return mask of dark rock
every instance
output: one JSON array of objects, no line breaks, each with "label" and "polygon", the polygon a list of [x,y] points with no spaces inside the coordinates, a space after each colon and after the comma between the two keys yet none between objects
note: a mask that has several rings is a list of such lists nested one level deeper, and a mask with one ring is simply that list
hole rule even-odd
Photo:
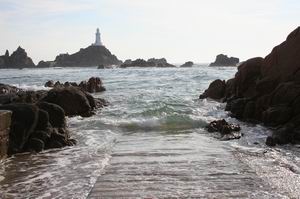
[{"label": "dark rock", "polygon": [[282,145],[287,144],[293,142],[294,134],[293,127],[289,125],[285,125],[287,126],[280,127],[276,130],[273,133],[270,139],[269,137],[268,143],[266,142],[267,145],[272,145],[277,144]]},{"label": "dark rock", "polygon": [[54,82],[51,80],[50,80],[46,82],[44,86],[47,87],[54,87]]},{"label": "dark rock", "polygon": [[164,58],[159,59],[151,58],[146,61],[142,59],[138,59],[133,61],[131,60],[127,60],[120,66],[121,68],[134,67],[176,67],[173,65],[166,62],[168,61]]},{"label": "dark rock", "polygon": [[207,125],[206,129],[210,132],[217,132],[221,133],[221,140],[226,140],[237,139],[241,138],[242,134],[239,132],[241,129],[239,125],[235,125],[227,123],[224,119],[222,120],[217,120],[212,122],[208,125]]},{"label": "dark rock", "polygon": [[279,80],[275,79],[269,77],[264,78],[259,80],[256,80],[256,91],[258,96],[267,95],[265,94],[270,94],[278,85],[278,81]]},{"label": "dark rock", "polygon": [[24,151],[24,147],[29,138],[34,131],[37,125],[38,121],[38,114],[39,110],[36,106],[28,104],[10,104],[8,105],[0,106],[0,110],[10,110],[13,112],[12,115],[12,120],[9,137],[9,154],[19,153]]},{"label": "dark rock", "polygon": [[266,145],[269,146],[273,147],[276,146],[276,142],[274,138],[272,136],[268,136],[266,140]]},{"label": "dark rock", "polygon": [[271,126],[277,127],[272,136],[267,138],[267,144],[273,146],[277,144],[298,143],[300,136],[296,133],[300,122],[300,102],[300,27],[299,27],[291,33],[283,43],[275,47],[270,54],[264,58],[256,58],[250,59],[240,65],[234,79],[231,80],[226,83],[225,100],[227,100],[226,110],[231,111],[232,115],[240,119],[254,122],[259,121]]},{"label": "dark rock", "polygon": [[41,91],[22,91],[18,93],[17,92],[17,97],[14,101],[14,103],[30,103],[32,104],[37,102],[47,94],[47,91],[39,90]]},{"label": "dark rock", "polygon": [[233,100],[227,103],[226,108],[227,111],[231,111],[233,117],[240,119],[244,118],[243,117],[243,116],[245,109],[246,106],[249,101],[249,99],[243,98],[240,98]]},{"label": "dark rock", "polygon": [[56,83],[55,81],[54,87],[63,87],[63,84],[58,81]]},{"label": "dark rock", "polygon": [[16,87],[4,84],[1,84],[0,82],[0,94],[15,94],[21,91],[22,91],[22,90]]},{"label": "dark rock", "polygon": [[225,95],[226,88],[226,84],[225,81],[219,80],[220,79],[216,80],[210,84],[208,89],[199,97],[200,99],[209,98],[213,99],[218,100],[222,99]]},{"label": "dark rock", "polygon": [[236,91],[235,95],[239,97],[254,97],[256,94],[256,89],[255,91],[256,86],[256,82],[260,77],[260,71],[263,60],[262,58],[258,57],[257,58],[253,58],[248,60],[242,64],[238,67],[238,72],[236,73],[235,78]]},{"label": "dark rock", "polygon": [[248,121],[251,120],[255,118],[255,103],[254,101],[250,101],[246,103],[243,114],[242,118],[245,118],[243,119]]},{"label": "dark rock", "polygon": [[283,82],[285,83],[280,83],[276,89],[272,92],[272,96],[271,103],[272,106],[285,104],[286,105],[290,105],[295,101],[297,97],[300,97],[300,84],[297,84],[293,82]]},{"label": "dark rock", "polygon": [[224,119],[222,120],[217,120],[212,122],[206,127],[209,132],[221,132],[223,128],[223,126],[229,125],[228,124]]},{"label": "dark rock", "polygon": [[48,112],[47,112],[43,110],[39,109],[38,114],[38,120],[37,125],[35,129],[36,130],[43,130],[47,128],[48,126],[49,128],[49,117]]},{"label": "dark rock", "polygon": [[28,141],[27,146],[28,144],[28,149],[29,151],[42,152],[40,151],[44,150],[45,146],[44,142],[41,140],[37,138],[32,138]]},{"label": "dark rock", "polygon": [[230,57],[230,59],[227,55],[221,54],[220,54],[216,56],[216,58],[215,62],[210,64],[210,66],[235,66],[239,63],[239,59],[234,57]]},{"label": "dark rock", "polygon": [[8,104],[12,103],[18,99],[18,95],[16,94],[0,94],[0,105],[3,104]]},{"label": "dark rock", "polygon": [[195,64],[191,61],[189,61],[180,66],[181,67],[191,67]]},{"label": "dark rock", "polygon": [[85,67],[102,65],[106,66],[107,65],[118,65],[122,63],[120,60],[118,60],[116,56],[112,54],[111,53],[106,47],[102,46],[90,46],[88,47],[80,50],[80,51],[70,55],[68,54],[62,54],[56,57],[55,62],[55,67]]},{"label": "dark rock", "polygon": [[6,58],[5,68],[30,68],[35,67],[35,65],[30,57],[28,57],[26,52],[23,48],[19,47],[18,48],[18,49],[11,54],[12,55],[8,57],[9,54],[7,54],[4,56],[8,58]]},{"label": "dark rock", "polygon": [[299,72],[300,64],[300,27],[296,28],[292,33],[291,32],[285,41],[281,44],[275,47],[272,51],[264,60],[263,65],[261,70],[264,77],[269,77],[278,78],[280,82],[282,82],[290,79]]},{"label": "dark rock", "polygon": [[97,69],[105,69],[105,66],[103,64],[99,64],[101,65],[98,65]]},{"label": "dark rock", "polygon": [[55,132],[53,133],[52,133],[48,143],[46,147],[47,148],[61,148],[65,146],[71,146],[71,144],[69,144],[66,136],[62,134]]},{"label": "dark rock", "polygon": [[102,92],[106,90],[100,78],[98,77],[92,77],[87,81],[89,82],[83,81],[79,84],[79,86],[81,89],[90,93]]},{"label": "dark rock", "polygon": [[35,138],[41,140],[45,143],[47,143],[50,138],[51,133],[50,129],[51,131],[51,128],[47,129],[45,130],[47,131],[36,131],[32,133],[30,137],[33,138]]},{"label": "dark rock", "polygon": [[271,107],[264,111],[262,115],[262,121],[263,121],[265,125],[272,126],[278,126],[287,122],[291,119],[292,115],[292,109],[286,106],[278,106],[274,107]]},{"label": "dark rock", "polygon": [[65,82],[63,85],[62,83],[58,81],[54,84],[53,80],[46,82],[45,87],[53,87],[57,88],[72,87],[70,86],[79,88],[84,91],[87,92],[91,93],[102,92],[106,90],[100,78],[98,77],[92,77],[87,81],[81,81],[79,85],[75,82]]},{"label": "dark rock", "polygon": [[[69,132],[66,128],[65,113],[63,109],[58,105],[44,102],[40,102],[41,98],[46,99],[50,97],[52,92],[42,91],[21,91],[14,94],[2,94],[0,96],[11,95],[15,96],[14,100],[8,104],[0,106],[0,110],[8,110],[12,111],[12,120],[10,128],[8,152],[10,155],[30,151],[34,151],[39,152],[45,149],[56,147],[72,146],[77,142],[70,138]],[[72,97],[68,98],[68,93],[66,96],[57,94],[57,98],[53,98],[64,105],[67,103],[67,98],[72,102],[70,106],[75,105],[75,111],[81,111],[83,106],[89,106],[89,109],[81,114],[88,117],[92,112],[93,109],[97,108],[98,102],[91,96],[83,91],[72,87],[69,88],[77,90],[72,93]],[[88,103],[93,101],[94,105],[91,107]],[[15,103],[17,102],[26,102],[24,103]],[[57,91],[57,89],[53,89],[53,90]],[[66,97],[66,99],[62,98]]]},{"label": "dark rock", "polygon": [[51,103],[56,104],[63,108],[67,116],[74,116],[79,115],[84,116],[88,116],[92,115],[92,109],[88,99],[85,92],[77,88],[73,87],[69,87],[65,88],[55,88],[49,91],[46,97],[43,98],[42,101]]},{"label": "dark rock", "polygon": [[64,110],[59,106],[58,105],[45,102],[39,102],[37,105],[39,108],[47,112],[49,117],[49,121],[52,126],[56,128],[62,128],[66,127],[65,114]]},{"label": "dark rock", "polygon": [[235,94],[235,79],[233,78],[231,79],[230,79],[226,81],[225,90],[225,100],[232,98]]}]

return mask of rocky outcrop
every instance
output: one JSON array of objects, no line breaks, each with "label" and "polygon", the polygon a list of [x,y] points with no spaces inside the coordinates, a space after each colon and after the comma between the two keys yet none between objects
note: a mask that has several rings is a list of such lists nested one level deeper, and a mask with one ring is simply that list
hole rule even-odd
[{"label": "rocky outcrop", "polygon": [[78,84],[75,82],[67,82],[63,83],[63,84],[58,81],[55,83],[51,80],[46,82],[45,85],[45,87],[53,87],[57,88],[70,87],[75,87],[80,89],[86,92],[93,93],[102,92],[106,90],[100,78],[98,77],[92,77],[87,81],[83,81]]},{"label": "rocky outcrop", "polygon": [[189,61],[180,66],[181,67],[193,67],[194,63],[191,61]]},{"label": "rocky outcrop", "polygon": [[5,55],[1,56],[0,57],[0,68],[18,68],[16,69],[23,68],[30,68],[35,67],[35,65],[30,57],[29,57],[24,49],[20,47],[18,47],[16,51],[14,51],[10,56],[8,51],[6,51]]},{"label": "rocky outcrop", "polygon": [[[1,84],[0,87],[0,110],[9,110],[12,112],[12,116],[9,137],[9,145],[8,150],[10,154],[32,151],[39,152],[45,149],[57,148],[74,145],[76,141],[70,138],[70,134],[67,128],[65,116],[74,116],[79,115],[85,117],[93,115],[96,109],[107,105],[106,101],[102,99],[97,99],[80,88],[72,86],[55,88],[49,91],[25,91],[12,86]],[[94,78],[90,82],[97,83],[98,79]]]},{"label": "rocky outcrop", "polygon": [[88,117],[94,114],[93,110],[94,111],[97,108],[105,106],[105,103],[101,103],[104,101],[99,101],[95,99],[89,94],[75,87],[65,87],[61,88],[55,88],[49,91],[45,97],[41,99],[41,101],[56,104],[63,108],[65,112],[66,116],[74,116],[79,115],[83,117]]},{"label": "rocky outcrop", "polygon": [[210,66],[235,66],[239,63],[239,59],[234,57],[227,57],[229,56],[222,54],[220,54],[216,56],[216,58],[215,62],[210,64]]},{"label": "rocky outcrop", "polygon": [[220,80],[216,80],[210,84],[209,87],[204,93],[200,95],[199,99],[209,98],[213,99],[218,100],[224,97],[226,88],[226,84],[225,81]]},{"label": "rocky outcrop", "polygon": [[55,61],[55,67],[85,67],[103,65],[105,66],[110,65],[118,65],[122,63],[120,60],[118,60],[116,56],[112,54],[111,53],[106,47],[102,46],[93,46],[93,45],[84,49],[80,49],[80,51],[70,55],[68,54],[62,54],[56,57]]},{"label": "rocky outcrop", "polygon": [[[222,99],[227,102],[226,110],[231,112],[232,116],[242,120],[254,122],[260,122],[275,129],[273,135],[267,138],[266,144],[273,146],[277,144],[300,143],[300,65],[300,27],[299,27],[291,33],[283,43],[275,47],[269,55],[264,58],[256,58],[250,59],[243,63],[238,67],[238,71],[233,79],[226,81],[224,93],[224,84],[219,83],[217,86],[214,81],[208,90],[218,93],[213,95],[217,99]],[[210,97],[206,92],[201,96]],[[222,82],[220,79],[218,82]]]},{"label": "rocky outcrop", "polygon": [[173,65],[168,63],[166,59],[164,58],[159,59],[151,58],[146,61],[142,59],[138,59],[133,61],[129,59],[130,60],[126,60],[120,67],[122,68],[133,67],[176,67]]},{"label": "rocky outcrop", "polygon": [[32,151],[39,152],[45,149],[58,148],[66,146],[71,146],[77,143],[75,140],[71,139],[68,130],[66,129],[66,125],[64,117],[64,111],[56,105],[50,104],[42,104],[38,105],[30,104],[11,104],[0,106],[0,110],[8,110],[12,111],[11,126],[10,125],[8,154],[10,155],[23,152]]},{"label": "rocky outcrop", "polygon": [[240,132],[241,129],[239,125],[229,124],[227,121],[223,120],[217,120],[208,124],[206,127],[207,131],[212,133],[213,132],[219,132],[221,136],[221,140],[228,140],[237,139],[241,138],[242,134]]}]

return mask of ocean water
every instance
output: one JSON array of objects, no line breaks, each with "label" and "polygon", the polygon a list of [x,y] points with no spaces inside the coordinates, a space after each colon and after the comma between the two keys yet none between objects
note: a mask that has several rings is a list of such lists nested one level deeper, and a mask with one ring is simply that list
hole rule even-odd
[{"label": "ocean water", "polygon": [[[98,111],[95,116],[88,118],[74,117],[68,119],[68,125],[78,142],[77,146],[45,151],[38,154],[19,154],[0,162],[0,198],[300,198],[299,151],[298,146],[288,146],[273,148],[265,147],[264,140],[271,131],[259,125],[246,124],[229,117],[228,113],[224,111],[224,104],[208,100],[199,100],[198,96],[207,88],[210,82],[217,78],[228,79],[234,76],[237,68],[229,67],[215,67],[200,66],[192,68],[136,68],[99,70],[95,68],[35,69],[11,70],[1,70],[0,82],[14,85],[26,89],[33,90],[44,89],[43,84],[49,80],[65,82],[86,80],[92,76],[100,76],[108,91],[94,95],[109,100],[110,105]],[[203,127],[212,120],[223,119],[242,125],[243,139],[225,142],[218,140],[218,134],[210,134]]]}]

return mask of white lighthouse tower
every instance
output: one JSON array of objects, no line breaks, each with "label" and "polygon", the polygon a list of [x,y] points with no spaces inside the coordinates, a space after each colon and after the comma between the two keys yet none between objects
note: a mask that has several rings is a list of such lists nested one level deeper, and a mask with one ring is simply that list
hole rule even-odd
[{"label": "white lighthouse tower", "polygon": [[97,46],[103,46],[101,39],[101,35],[98,27],[96,31],[96,36],[95,43],[92,45]]}]

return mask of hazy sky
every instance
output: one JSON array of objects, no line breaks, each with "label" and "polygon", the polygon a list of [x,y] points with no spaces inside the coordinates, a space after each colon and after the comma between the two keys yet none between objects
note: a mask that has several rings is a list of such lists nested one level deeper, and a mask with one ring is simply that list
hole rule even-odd
[{"label": "hazy sky", "polygon": [[222,53],[238,57],[244,60],[256,56],[265,56],[276,45],[282,42],[290,32],[300,25],[300,0],[294,0],[0,0],[0,52],[4,55],[5,49],[14,50],[20,45],[27,50],[28,54],[33,58],[36,64],[39,60],[54,60],[56,55],[67,52],[72,53],[94,42],[94,35],[96,28],[100,28],[103,42],[110,51],[117,55],[119,59],[136,58],[166,57],[171,63],[178,63],[191,60],[195,62],[212,62],[217,54]]}]

